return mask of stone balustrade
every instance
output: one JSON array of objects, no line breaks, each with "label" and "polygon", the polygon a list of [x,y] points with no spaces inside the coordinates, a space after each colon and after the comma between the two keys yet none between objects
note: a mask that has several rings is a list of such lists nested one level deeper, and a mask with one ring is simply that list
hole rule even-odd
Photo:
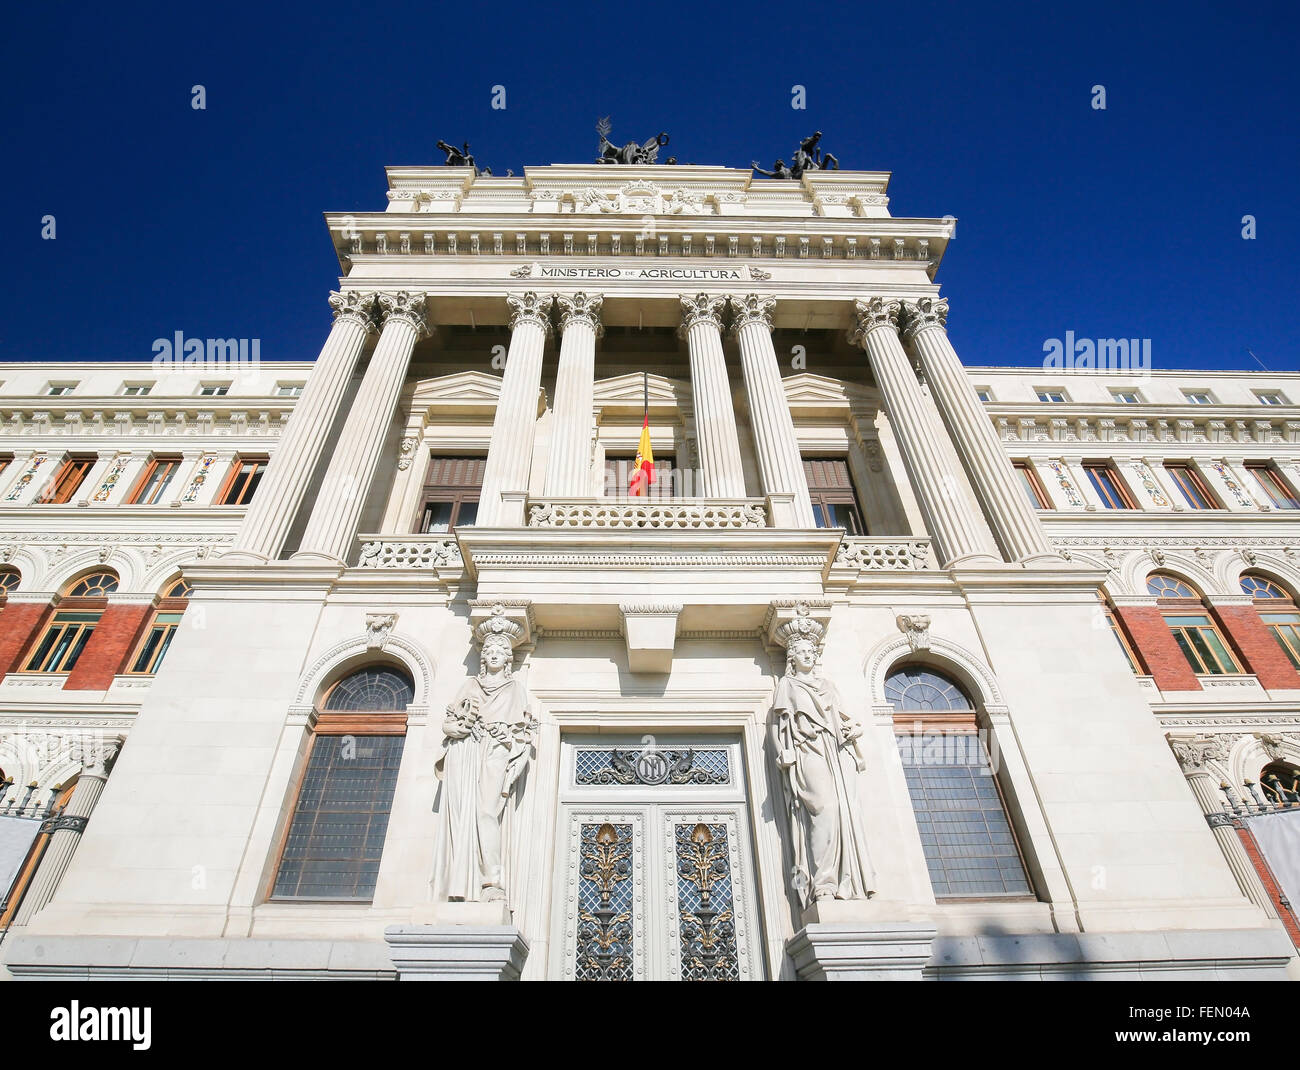
[{"label": "stone balustrade", "polygon": [[398,535],[363,535],[358,567],[365,568],[414,569],[429,568],[460,568],[463,563],[461,552],[455,538],[445,534],[424,536]]},{"label": "stone balustrade", "polygon": [[858,568],[862,570],[905,571],[934,568],[930,553],[930,540],[925,538],[905,539],[896,539],[861,537],[846,537],[839,544],[834,561],[834,567]]},{"label": "stone balustrade", "polygon": [[549,498],[529,501],[528,526],[534,528],[579,528],[633,530],[709,530],[767,528],[767,512],[762,499],[610,499]]}]

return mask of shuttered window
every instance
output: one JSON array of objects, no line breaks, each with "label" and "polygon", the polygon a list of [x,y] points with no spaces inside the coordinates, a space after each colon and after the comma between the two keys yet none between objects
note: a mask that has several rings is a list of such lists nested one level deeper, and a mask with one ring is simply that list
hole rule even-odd
[{"label": "shuttered window", "polygon": [[486,463],[486,459],[479,457],[434,457],[430,461],[424,484],[419,531],[423,533],[453,532],[457,527],[472,526],[475,522]]},{"label": "shuttered window", "polygon": [[843,527],[849,536],[862,536],[868,533],[862,516],[846,460],[838,458],[803,459],[803,464],[813,509],[815,522],[818,527]]}]

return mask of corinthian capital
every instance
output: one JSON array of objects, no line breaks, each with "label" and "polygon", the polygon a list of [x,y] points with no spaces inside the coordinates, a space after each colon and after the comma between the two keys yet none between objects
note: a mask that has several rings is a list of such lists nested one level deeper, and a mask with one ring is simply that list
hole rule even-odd
[{"label": "corinthian capital", "polygon": [[723,327],[722,313],[727,301],[724,297],[700,293],[692,296],[680,295],[682,321],[678,335],[685,336],[696,323],[708,323],[720,331]]},{"label": "corinthian capital", "polygon": [[772,328],[772,314],[775,310],[776,299],[755,294],[747,294],[739,296],[733,295],[726,298],[733,315],[732,332],[738,332],[743,327],[749,324],[759,324],[770,332]]},{"label": "corinthian capital", "polygon": [[510,310],[509,325],[512,332],[522,324],[527,323],[540,327],[549,335],[552,331],[550,315],[554,302],[554,295],[540,295],[532,290],[519,294],[507,294],[506,299]]},{"label": "corinthian capital", "polygon": [[876,297],[866,300],[855,300],[855,326],[848,332],[848,339],[851,344],[859,345],[864,343],[868,334],[878,328],[897,329],[900,307],[900,303],[895,300]]},{"label": "corinthian capital", "polygon": [[117,754],[123,742],[121,738],[97,738],[83,740],[80,745],[80,755],[82,762],[82,775],[106,778],[108,765]]},{"label": "corinthian capital", "polygon": [[555,299],[560,311],[560,328],[562,333],[573,323],[584,323],[591,327],[598,337],[603,333],[603,327],[600,321],[600,315],[603,304],[603,295],[578,292],[569,296],[557,295]]},{"label": "corinthian capital", "polygon": [[1230,752],[1234,737],[1222,735],[1167,736],[1167,740],[1183,772],[1189,774],[1205,771],[1207,761],[1225,762]]},{"label": "corinthian capital", "polygon": [[948,311],[948,303],[946,299],[927,298],[903,302],[903,316],[904,320],[903,337],[910,341],[922,330],[933,327],[944,330]]},{"label": "corinthian capital", "polygon": [[427,335],[430,331],[426,318],[424,294],[403,291],[394,293],[379,293],[378,300],[381,311],[381,318],[384,326],[392,319],[405,322],[415,330],[418,336]]},{"label": "corinthian capital", "polygon": [[373,292],[355,291],[347,291],[343,292],[331,291],[328,301],[335,321],[346,320],[357,324],[370,332],[374,332],[374,323],[372,314],[376,296]]}]

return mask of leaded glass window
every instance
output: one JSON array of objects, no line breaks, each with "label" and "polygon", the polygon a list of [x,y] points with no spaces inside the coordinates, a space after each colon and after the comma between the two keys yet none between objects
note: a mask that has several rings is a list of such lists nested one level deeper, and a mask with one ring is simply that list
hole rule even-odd
[{"label": "leaded glass window", "polygon": [[324,706],[325,711],[391,711],[404,710],[414,699],[413,683],[409,677],[397,670],[386,667],[376,667],[358,671],[341,680],[330,692]]},{"label": "leaded glass window", "polygon": [[970,701],[956,684],[941,674],[920,667],[905,667],[890,674],[885,683],[885,696],[897,712],[906,711],[947,711],[972,709]]}]

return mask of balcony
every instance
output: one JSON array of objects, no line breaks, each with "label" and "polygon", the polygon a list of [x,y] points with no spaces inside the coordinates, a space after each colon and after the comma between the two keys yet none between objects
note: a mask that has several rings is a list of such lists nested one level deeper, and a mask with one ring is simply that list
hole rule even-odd
[{"label": "balcony", "polygon": [[763,499],[613,499],[554,498],[529,503],[527,525],[531,528],[588,528],[614,530],[724,530],[763,528],[768,527],[768,512]]}]

